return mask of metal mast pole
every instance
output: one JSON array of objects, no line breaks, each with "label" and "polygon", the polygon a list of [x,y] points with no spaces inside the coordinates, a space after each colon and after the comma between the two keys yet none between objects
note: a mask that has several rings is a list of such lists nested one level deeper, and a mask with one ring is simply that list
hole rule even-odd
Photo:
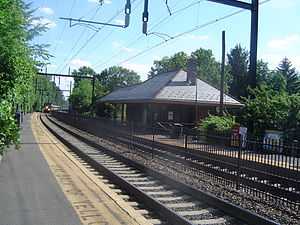
[{"label": "metal mast pole", "polygon": [[220,115],[223,115],[224,113],[224,82],[225,66],[225,31],[222,31],[222,56],[221,73],[221,77],[220,94]]},{"label": "metal mast pole", "polygon": [[255,88],[256,86],[256,82],[257,62],[257,53],[258,33],[258,20],[259,0],[252,0],[251,20],[251,26],[250,53],[250,67],[249,71],[250,79],[250,86],[251,88]]}]

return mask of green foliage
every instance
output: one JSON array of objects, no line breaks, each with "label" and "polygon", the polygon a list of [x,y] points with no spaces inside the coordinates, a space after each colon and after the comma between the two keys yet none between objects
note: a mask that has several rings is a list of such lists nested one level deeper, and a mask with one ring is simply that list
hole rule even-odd
[{"label": "green foliage", "polygon": [[254,121],[254,134],[260,134],[267,129],[272,129],[281,130],[285,129],[291,107],[291,102],[290,96],[283,92],[277,92],[273,90],[266,86],[262,86],[251,91],[251,94],[256,97],[253,99],[249,98],[245,99],[245,106],[243,114],[245,123],[248,121]]},{"label": "green foliage", "polygon": [[296,70],[292,65],[290,61],[286,58],[284,58],[281,62],[277,68],[277,72],[285,79],[286,83],[286,90],[289,94],[293,94],[300,93],[300,81],[299,76],[296,71]]},{"label": "green foliage", "polygon": [[[220,63],[217,62],[213,55],[212,50],[201,48],[191,53],[191,57],[195,58],[197,63],[197,77],[207,82],[213,86],[220,87]],[[154,61],[154,65],[152,67],[148,77],[150,78],[160,73],[181,69],[186,70],[188,58],[189,56],[183,52],[179,52],[170,57],[164,57],[160,60]],[[230,75],[228,72],[228,68],[225,71],[225,80],[228,81],[230,80]],[[227,85],[225,82],[225,90],[227,89]]]},{"label": "green foliage", "polygon": [[[28,111],[32,110],[32,106],[35,104],[38,94],[34,92],[34,81],[36,77],[36,66],[41,63],[37,61],[40,57],[47,58],[45,55],[46,51],[42,51],[45,46],[37,46],[32,43],[33,38],[46,28],[32,26],[32,21],[35,18],[32,16],[33,10],[30,10],[30,4],[26,4],[19,0],[0,0],[0,127],[0,140],[0,152],[9,145],[18,143],[18,127],[16,126],[14,118],[16,109],[18,106],[23,111]],[[39,50],[34,50],[38,48]]]},{"label": "green foliage", "polygon": [[236,124],[235,117],[230,115],[220,116],[209,115],[209,116],[204,119],[200,124],[200,128],[207,132],[220,132],[225,133],[230,132],[234,125]]},{"label": "green foliage", "polygon": [[84,80],[79,81],[76,87],[75,86],[69,100],[73,109],[82,114],[88,112],[90,109],[92,101],[92,85],[90,80],[88,80],[84,79]]},{"label": "green foliage", "polygon": [[186,53],[182,52],[179,52],[170,57],[164,57],[160,60],[155,60],[153,64],[154,64],[152,68],[151,66],[151,70],[148,77],[150,78],[158,74],[170,71],[181,69],[185,69],[187,65],[187,62],[188,56]]},{"label": "green foliage", "polygon": [[[74,78],[74,88],[72,93],[70,96],[69,101],[71,105],[72,109],[82,114],[89,114],[96,110],[94,105],[93,107],[92,102],[92,81],[89,79],[78,78]],[[95,71],[91,68],[85,66],[73,71],[72,74],[76,76],[85,76],[89,77],[94,76],[96,77],[95,84],[95,89],[94,93],[95,95],[95,99],[101,97],[107,93],[106,89],[97,78],[99,79],[99,75],[97,75]]]},{"label": "green foliage", "polygon": [[239,99],[243,97],[247,96],[248,80],[249,53],[244,48],[242,48],[241,45],[236,45],[230,52],[227,56],[228,58],[229,72],[231,75],[232,79],[230,84],[229,85],[229,93],[233,96]]},{"label": "green foliage", "polygon": [[[209,83],[209,84],[218,88],[220,87],[220,81],[221,75],[220,66],[221,66],[219,62],[217,62],[213,55],[212,50],[208,50],[201,48],[191,53],[191,57],[194,57],[197,61],[197,77]],[[225,81],[229,81],[229,75],[226,69],[225,71]],[[227,86],[225,82],[225,91],[227,88]]]},{"label": "green foliage", "polygon": [[257,85],[266,85],[269,81],[270,77],[270,73],[271,73],[268,67],[268,63],[267,63],[262,60],[258,60],[257,63]]},{"label": "green foliage", "polygon": [[[96,75],[96,72],[91,68],[86,66],[82,66],[84,67],[80,67],[78,70],[74,70],[72,73],[72,75],[77,76],[88,76],[90,77]],[[79,83],[82,79],[80,78],[76,78],[75,76],[74,81],[74,87],[77,87]]]},{"label": "green foliage", "polygon": [[5,148],[12,144],[18,144],[19,142],[19,129],[13,116],[12,111],[13,111],[11,105],[8,101],[4,100],[1,100],[0,103],[0,155],[2,155]]},{"label": "green foliage", "polygon": [[280,93],[287,92],[287,82],[283,75],[280,73],[276,71],[272,71],[270,74],[270,77],[268,81],[267,80],[267,85],[272,89],[277,92],[282,92]]},{"label": "green foliage", "polygon": [[114,66],[104,70],[101,73],[96,75],[97,79],[107,92],[110,92],[117,88],[128,86],[136,84],[140,82],[140,76],[135,72],[122,67]]},{"label": "green foliage", "polygon": [[285,130],[286,138],[292,140],[296,140],[300,141],[300,94],[295,94],[297,95],[292,95],[289,97],[289,101],[290,105],[287,120],[285,126]]},{"label": "green foliage", "polygon": [[43,108],[45,104],[53,104],[62,106],[66,105],[66,102],[64,98],[63,94],[55,84],[54,81],[50,81],[51,77],[39,76],[38,75],[35,79],[34,83],[35,89],[35,99],[34,110],[40,111]]}]

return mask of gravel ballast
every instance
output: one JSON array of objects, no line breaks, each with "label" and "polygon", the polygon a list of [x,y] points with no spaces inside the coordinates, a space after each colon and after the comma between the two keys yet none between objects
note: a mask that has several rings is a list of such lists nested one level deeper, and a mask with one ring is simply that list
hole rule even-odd
[{"label": "gravel ballast", "polygon": [[[237,190],[234,188],[227,185],[221,185],[220,182],[216,182],[214,177],[207,173],[198,169],[191,168],[181,164],[175,164],[168,160],[156,157],[152,158],[149,153],[141,152],[137,153],[138,149],[133,150],[128,148],[128,146],[117,144],[116,143],[112,144],[108,141],[79,130],[74,130],[74,128],[69,126],[69,128],[83,136],[102,145],[110,150],[120,153],[124,156],[139,163],[179,181],[194,187],[200,190],[208,192],[222,199],[244,208],[282,224],[287,225],[300,225],[300,214],[295,210],[283,205],[276,204],[272,202],[268,202],[258,197],[252,195],[248,195],[243,189]],[[66,126],[66,123],[61,125]]]}]

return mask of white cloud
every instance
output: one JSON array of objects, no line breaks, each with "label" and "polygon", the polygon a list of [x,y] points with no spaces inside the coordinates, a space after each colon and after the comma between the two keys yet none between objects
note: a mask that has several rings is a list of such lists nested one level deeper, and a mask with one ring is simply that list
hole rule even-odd
[{"label": "white cloud", "polygon": [[88,61],[82,59],[76,58],[78,59],[73,59],[70,63],[71,66],[75,68],[73,69],[77,69],[81,67],[86,66],[91,67],[91,63]]},{"label": "white cloud", "polygon": [[150,70],[151,66],[146,64],[129,63],[123,63],[121,66],[131,70],[137,71],[136,72],[141,75],[141,79],[144,80],[148,79],[147,78],[147,75]]},{"label": "white cloud", "polygon": [[56,23],[53,21],[47,18],[41,18],[39,19],[33,20],[32,23],[33,26],[41,25],[45,26],[50,29],[56,27]]},{"label": "white cloud", "polygon": [[123,44],[117,41],[115,41],[113,42],[112,43],[113,48],[120,49],[120,50],[128,53],[134,52],[137,50],[133,48],[130,48],[123,46]]},{"label": "white cloud", "polygon": [[116,24],[120,25],[124,25],[124,23],[125,25],[124,20],[120,19],[116,19],[114,20]]},{"label": "white cloud", "polygon": [[268,42],[268,47],[272,49],[282,50],[288,48],[293,45],[300,43],[300,35],[298,34],[292,34],[285,37],[277,39],[272,39],[272,40]]},{"label": "white cloud", "polygon": [[282,54],[268,53],[263,55],[262,54],[262,59],[267,62],[269,63],[270,69],[275,69],[277,67],[284,57],[286,57],[291,61],[293,66],[296,67],[297,70],[300,71],[300,55],[285,55],[284,53]]},{"label": "white cloud", "polygon": [[156,55],[153,56],[153,61],[156,60],[161,60],[162,58],[162,56]]},{"label": "white cloud", "polygon": [[40,11],[45,14],[49,15],[53,15],[54,13],[53,9],[52,9],[48,7],[40,7],[39,10]]},{"label": "white cloud", "polygon": [[210,38],[206,35],[196,35],[190,34],[186,36],[185,35],[185,39],[195,40],[200,41],[207,40]]},{"label": "white cloud", "polygon": [[[95,3],[101,3],[101,0],[88,0],[88,2]],[[111,4],[112,2],[112,0],[104,0],[103,3],[106,4]]]},{"label": "white cloud", "polygon": [[112,2],[112,0],[104,0],[104,3],[107,4],[111,4]]}]

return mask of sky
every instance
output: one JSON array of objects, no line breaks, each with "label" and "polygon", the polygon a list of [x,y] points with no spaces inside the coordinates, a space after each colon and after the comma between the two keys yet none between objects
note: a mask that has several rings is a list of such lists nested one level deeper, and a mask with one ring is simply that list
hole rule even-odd
[{"label": "sky", "polygon": [[[113,65],[119,65],[134,70],[145,80],[154,60],[160,59],[164,56],[170,56],[176,52],[183,51],[189,54],[201,47],[212,50],[216,60],[221,61],[221,31],[226,30],[226,51],[228,52],[238,43],[249,51],[250,41],[250,12],[244,11],[228,18],[217,20],[240,9],[203,0],[168,0],[171,16],[169,13],[164,0],[149,0],[149,13],[148,32],[153,34],[147,36],[142,34],[142,24],[143,0],[132,0],[132,10],[129,28],[122,28],[106,26],[86,27],[88,26],[73,23],[71,28],[69,22],[58,18],[66,17],[103,22],[110,22],[116,24],[124,24],[124,10],[125,0],[105,0],[101,6],[98,0],[33,0],[32,7],[36,9],[35,15],[41,18],[33,22],[44,24],[50,29],[39,37],[35,38],[34,43],[50,44],[49,51],[52,56],[46,72],[67,74],[69,70],[77,69],[82,66],[91,66],[97,73]],[[258,58],[268,62],[270,68],[274,70],[283,57],[288,57],[300,72],[300,0],[268,0],[264,3],[260,0],[259,19],[258,54]],[[169,38],[198,27],[195,31],[187,33],[175,39],[165,42]],[[208,25],[203,25],[212,21],[217,21]],[[194,5],[182,10],[190,4]],[[70,85],[66,81],[64,85]],[[242,0],[248,2],[251,0]]]}]

